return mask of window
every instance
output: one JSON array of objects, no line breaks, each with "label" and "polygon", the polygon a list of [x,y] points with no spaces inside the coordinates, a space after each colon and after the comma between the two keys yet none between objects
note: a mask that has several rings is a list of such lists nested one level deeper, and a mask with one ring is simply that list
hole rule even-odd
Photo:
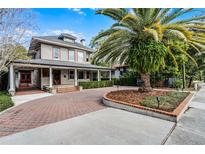
[{"label": "window", "polygon": [[69,79],[74,79],[74,70],[69,70],[68,80]]},{"label": "window", "polygon": [[78,74],[78,79],[84,79],[84,78],[83,75],[84,77],[84,72],[83,71],[79,71]]},{"label": "window", "polygon": [[68,51],[68,59],[71,61],[75,61],[75,52],[73,51]]},{"label": "window", "polygon": [[60,49],[58,48],[53,48],[53,58],[56,59],[60,59]]},{"label": "window", "polygon": [[74,42],[74,40],[67,38],[62,39],[67,42],[75,43]]},{"label": "window", "polygon": [[89,54],[87,52],[86,57],[86,62],[89,62]]},{"label": "window", "polygon": [[78,60],[79,62],[83,62],[84,60],[84,56],[83,52],[78,52]]}]

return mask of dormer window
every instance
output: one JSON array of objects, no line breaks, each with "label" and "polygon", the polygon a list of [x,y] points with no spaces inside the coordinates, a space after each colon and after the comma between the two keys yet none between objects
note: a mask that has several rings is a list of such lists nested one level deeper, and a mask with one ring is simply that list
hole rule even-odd
[{"label": "dormer window", "polygon": [[62,40],[64,40],[62,41],[74,43],[77,38],[76,37],[66,33],[61,33],[61,35],[57,38]]},{"label": "dormer window", "polygon": [[53,59],[60,59],[60,49],[58,48],[53,48]]},{"label": "dormer window", "polygon": [[67,42],[69,42],[74,43],[75,41],[68,38],[64,38],[63,40]]}]

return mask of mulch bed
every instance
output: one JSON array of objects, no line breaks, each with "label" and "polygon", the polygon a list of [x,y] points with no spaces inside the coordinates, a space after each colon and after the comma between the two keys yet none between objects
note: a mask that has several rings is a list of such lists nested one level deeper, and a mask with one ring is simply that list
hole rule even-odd
[{"label": "mulch bed", "polygon": [[162,96],[167,94],[167,91],[159,91],[155,90],[150,92],[140,92],[136,90],[121,90],[117,91],[113,91],[107,94],[106,97],[111,99],[114,100],[126,102],[131,104],[135,104],[140,105],[139,103],[144,100],[145,97],[150,96]]}]

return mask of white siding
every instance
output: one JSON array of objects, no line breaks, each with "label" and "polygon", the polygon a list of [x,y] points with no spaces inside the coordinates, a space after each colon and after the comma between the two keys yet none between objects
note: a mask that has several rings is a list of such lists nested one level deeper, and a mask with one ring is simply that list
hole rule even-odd
[{"label": "white siding", "polygon": [[[38,58],[39,57],[41,56],[41,59],[47,59],[52,60],[53,58],[53,46],[51,45],[41,44],[41,55],[39,51],[39,55],[36,55],[37,60]],[[60,59],[58,60],[65,61],[69,61],[68,56],[68,51],[70,50],[75,51],[75,50],[83,53],[83,62],[86,62],[86,57],[89,57],[89,53],[85,51],[81,50],[74,49],[68,48],[63,48],[59,47],[60,49]]]},{"label": "white siding", "polygon": [[74,79],[68,79],[68,70],[61,70],[61,84],[64,85],[74,85]]},{"label": "white siding", "polygon": [[49,45],[41,44],[41,59],[52,59],[53,58],[52,55],[52,49],[53,47]]}]

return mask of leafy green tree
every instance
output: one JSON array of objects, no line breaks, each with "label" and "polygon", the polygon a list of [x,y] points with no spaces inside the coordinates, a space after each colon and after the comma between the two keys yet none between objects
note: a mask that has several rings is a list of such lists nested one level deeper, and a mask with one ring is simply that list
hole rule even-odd
[{"label": "leafy green tree", "polygon": [[201,80],[202,80],[203,71],[205,70],[205,52],[200,52],[202,53],[195,54],[194,56],[197,62],[198,66],[199,67],[197,67],[188,61],[186,64],[186,75],[189,81],[188,83],[188,87],[190,88],[192,83],[194,79]]},{"label": "leafy green tree", "polygon": [[179,18],[182,16],[193,11],[193,9],[188,9],[150,8],[152,9],[147,8],[139,9],[140,8],[128,9],[108,9],[101,9],[96,11],[97,14],[101,14],[112,18],[115,22],[110,28],[104,31],[99,33],[93,40],[94,44],[101,42],[93,59],[93,63],[103,59],[107,62],[124,64],[128,64],[140,74],[141,78],[144,82],[144,86],[139,90],[144,91],[148,91],[152,90],[150,83],[150,73],[158,70],[166,65],[167,56],[172,62],[178,70],[177,56],[180,54],[183,55],[192,61],[197,66],[196,62],[192,56],[185,50],[180,46],[181,42],[186,43],[188,46],[193,48],[196,52],[200,52],[204,47],[205,38],[205,34],[198,30],[205,29],[205,24],[201,20],[205,19],[205,15],[196,15],[185,19]]}]

